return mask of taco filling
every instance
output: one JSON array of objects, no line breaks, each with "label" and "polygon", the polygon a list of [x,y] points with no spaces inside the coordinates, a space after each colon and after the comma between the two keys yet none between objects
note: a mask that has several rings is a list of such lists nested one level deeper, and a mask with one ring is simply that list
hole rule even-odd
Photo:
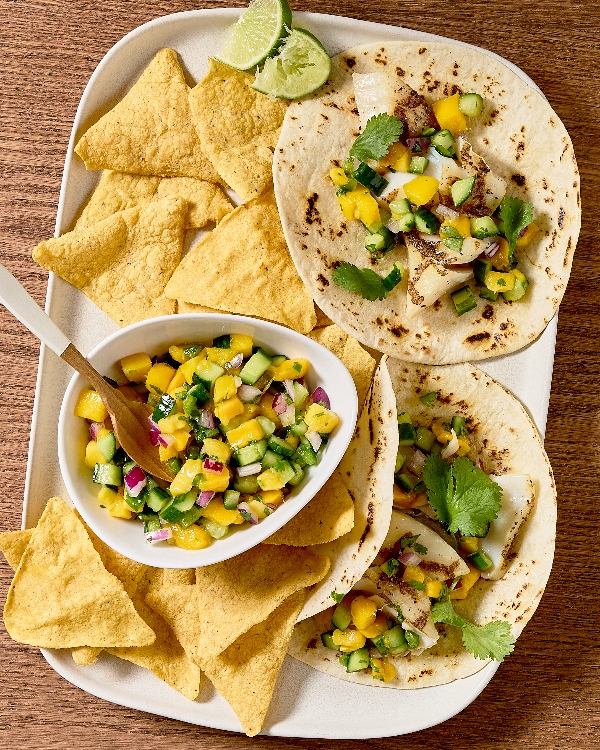
[{"label": "taco filling", "polygon": [[[501,661],[513,650],[514,640],[509,622],[496,619],[481,625],[474,624],[454,610],[454,601],[468,599],[478,579],[500,580],[510,563],[512,545],[533,508],[534,488],[531,478],[523,474],[492,475],[484,471],[483,456],[478,455],[473,463],[467,456],[472,448],[468,417],[457,415],[416,426],[407,412],[398,415],[399,447],[395,470],[394,511],[389,531],[379,553],[360,581],[344,596],[332,595],[338,604],[318,616],[321,644],[336,652],[340,670],[370,674],[376,681],[391,682],[397,675],[393,657],[417,656],[434,646],[445,632],[437,623],[459,629],[463,647],[476,658]],[[421,397],[431,402],[438,395],[433,391]]]},{"label": "taco filling", "polygon": [[407,274],[406,319],[410,319],[449,292],[458,317],[477,307],[476,294],[488,302],[522,300],[530,282],[519,266],[519,250],[526,247],[538,231],[532,204],[508,195],[506,181],[492,171],[483,158],[474,151],[466,135],[471,120],[483,113],[484,101],[478,93],[454,93],[431,103],[395,76],[381,72],[353,73],[354,95],[362,131],[349,150],[329,172],[344,219],[361,221],[365,228],[365,257],[377,261],[398,245],[406,246],[408,269],[396,262],[379,283],[383,288],[376,298],[371,295],[375,272],[342,261],[333,272],[334,283],[367,299],[384,298]]}]

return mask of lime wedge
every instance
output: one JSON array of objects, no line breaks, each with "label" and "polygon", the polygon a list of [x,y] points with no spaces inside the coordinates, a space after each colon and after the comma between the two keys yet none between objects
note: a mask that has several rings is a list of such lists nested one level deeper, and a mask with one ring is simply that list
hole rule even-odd
[{"label": "lime wedge", "polygon": [[273,53],[281,42],[288,35],[292,22],[292,13],[287,0],[252,0],[249,5],[231,29],[221,53],[216,59],[239,70],[247,70],[256,66],[263,62],[268,55]]},{"label": "lime wedge", "polygon": [[310,32],[296,27],[289,34],[276,56],[267,59],[262,70],[256,76],[252,88],[260,92],[277,98],[296,99],[303,97],[315,91],[326,82],[331,72],[331,59],[319,41]]}]

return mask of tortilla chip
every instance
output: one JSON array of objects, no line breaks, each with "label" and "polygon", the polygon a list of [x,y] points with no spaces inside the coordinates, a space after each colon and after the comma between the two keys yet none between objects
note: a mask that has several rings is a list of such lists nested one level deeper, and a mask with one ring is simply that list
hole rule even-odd
[{"label": "tortilla chip", "polygon": [[361,346],[359,342],[336,325],[330,325],[313,331],[309,334],[310,338],[328,349],[340,359],[349,371],[353,378],[357,389],[359,411],[361,410],[377,364],[376,360]]},{"label": "tortilla chip", "polygon": [[211,58],[207,76],[190,91],[189,100],[192,121],[205,151],[220,176],[245,201],[259,196],[272,182],[272,167],[273,155],[288,104],[280,99],[273,99],[252,89],[253,78]]},{"label": "tortilla chip", "polygon": [[190,250],[174,273],[165,290],[166,297],[235,313],[258,316],[280,323],[303,333],[309,332],[316,322],[313,302],[297,272],[289,254],[281,228],[273,191],[269,190],[259,197],[237,208],[223,219],[219,225]]},{"label": "tortilla chip", "polygon": [[283,601],[294,593],[321,580],[326,575],[330,561],[307,550],[283,546],[269,546],[259,545],[227,561],[196,569],[196,582],[194,586],[175,584],[168,587],[154,586],[151,581],[145,601],[167,621],[188,655],[201,669],[256,624],[264,621]]},{"label": "tortilla chip", "polygon": [[304,603],[307,594],[302,590],[289,597],[263,622],[256,625],[238,639],[222,653],[206,664],[206,674],[218,691],[233,708],[246,734],[251,737],[260,732],[272,698],[277,680],[288,646],[296,619]]},{"label": "tortilla chip", "polygon": [[191,121],[188,100],[189,88],[175,50],[161,49],[125,97],[117,105],[86,131],[75,147],[75,152],[83,159],[88,170],[107,169],[137,174],[167,176],[189,176],[218,183],[219,178],[203,149]]},{"label": "tortilla chip", "polygon": [[97,661],[98,657],[103,650],[102,648],[85,646],[71,649],[71,654],[75,663],[80,666],[89,666],[93,664]]},{"label": "tortilla chip", "polygon": [[331,325],[333,324],[333,321],[315,304],[315,311],[317,319],[316,323],[315,328],[316,329]]},{"label": "tortilla chip", "polygon": [[32,536],[34,529],[23,530],[0,533],[0,550],[4,555],[8,563],[15,572],[22,556]]},{"label": "tortilla chip", "polygon": [[351,531],[354,525],[354,504],[351,496],[337,469],[314,498],[287,523],[270,537],[265,540],[265,544],[274,544],[296,546],[310,546],[330,542]]},{"label": "tortilla chip", "polygon": [[83,526],[71,509],[59,498],[52,498],[48,502],[43,514],[24,552],[9,590],[4,611],[4,620],[7,631],[14,640],[36,646],[52,648],[65,648],[83,646],[109,647],[114,646],[146,645],[155,641],[155,634],[137,614],[121,583],[105,569]]},{"label": "tortilla chip", "polygon": [[183,243],[184,225],[187,209],[184,199],[167,198],[117,213],[89,228],[79,229],[41,243],[33,251],[33,259],[80,289],[122,327],[148,318],[175,313],[175,303],[164,295],[165,286],[181,259]]},{"label": "tortilla chip", "polygon": [[393,477],[398,445],[398,435],[394,392],[384,356],[375,373],[371,388],[358,421],[353,438],[338,469],[354,501],[355,523],[351,532],[329,543],[309,548],[315,553],[332,559],[328,576],[312,589],[300,615],[300,620],[311,617],[332,605],[331,592],[347,593],[362,576],[377,554],[389,529],[393,500]]},{"label": "tortilla chip", "polygon": [[233,210],[233,206],[219,186],[213,183],[188,177],[161,178],[152,176],[137,175],[105,170],[98,185],[85,206],[75,225],[75,229],[92,226],[117,212],[145,204],[152,200],[168,197],[181,197],[187,202],[188,210],[185,227],[190,229],[201,228],[210,222],[218,223],[226,214]]}]

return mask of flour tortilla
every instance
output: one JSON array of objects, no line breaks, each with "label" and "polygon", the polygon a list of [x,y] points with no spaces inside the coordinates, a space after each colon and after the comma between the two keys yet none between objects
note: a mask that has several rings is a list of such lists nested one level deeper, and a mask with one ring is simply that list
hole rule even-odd
[{"label": "flour tortilla", "polygon": [[[513,547],[514,556],[503,578],[498,581],[478,580],[466,600],[453,602],[456,611],[466,619],[480,625],[496,619],[510,622],[513,635],[518,636],[535,611],[546,585],[552,565],[556,526],[556,494],[552,471],[537,430],[521,404],[501,386],[480,370],[469,364],[437,368],[389,359],[388,364],[395,392],[398,411],[410,413],[416,425],[425,425],[439,417],[460,414],[470,417],[469,428],[473,436],[470,458],[481,455],[486,472],[497,474],[511,473],[530,474],[535,488],[535,505]],[[439,685],[479,672],[489,661],[475,658],[462,647],[460,630],[449,626],[439,626],[442,630],[438,643],[418,656],[396,657],[392,659],[399,675],[389,683],[378,682],[366,673],[346,673],[333,651],[322,646],[313,620],[307,620],[296,627],[289,652],[294,657],[326,673],[352,682],[401,689]],[[418,397],[435,390],[440,394],[434,405],[425,408]]]},{"label": "flour tortilla", "polygon": [[[504,64],[482,51],[447,43],[393,42],[354,48],[335,58],[330,82],[319,97],[293,103],[287,112],[275,156],[274,179],[277,201],[287,242],[299,273],[319,306],[341,327],[364,344],[405,360],[434,364],[446,364],[498,356],[518,350],[538,337],[555,313],[565,291],[580,226],[579,178],[572,143],[563,125],[546,100]],[[542,229],[527,248],[518,251],[519,267],[531,282],[526,298],[515,303],[479,301],[476,309],[458,318],[448,293],[436,304],[407,321],[405,280],[383,301],[370,302],[335,285],[331,275],[336,262],[347,261],[361,268],[370,267],[382,274],[397,260],[406,264],[406,250],[397,248],[373,264],[364,248],[364,227],[357,221],[347,221],[341,212],[329,174],[331,168],[342,163],[359,131],[351,74],[385,70],[398,76],[431,103],[457,91],[481,93],[485,101],[482,115],[474,119],[466,137],[492,170],[508,182],[507,193],[534,204],[534,218]]]}]

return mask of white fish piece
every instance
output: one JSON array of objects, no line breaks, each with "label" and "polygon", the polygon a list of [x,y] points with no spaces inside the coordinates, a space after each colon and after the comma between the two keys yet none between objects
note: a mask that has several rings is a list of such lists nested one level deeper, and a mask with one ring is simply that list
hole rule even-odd
[{"label": "white fish piece", "polygon": [[391,114],[394,106],[395,91],[392,79],[384,72],[374,72],[365,74],[353,73],[354,92],[356,104],[359,114],[360,127],[363,132],[370,118],[382,113]]},{"label": "white fish piece", "polygon": [[455,159],[448,157],[442,156],[434,147],[430,147],[425,155],[429,162],[423,174],[437,178],[439,183],[438,190],[441,194],[446,195],[450,194],[450,187],[453,182],[468,176],[467,171],[459,165]]},{"label": "white fish piece", "polygon": [[417,175],[411,173],[401,172],[390,172],[383,175],[388,182],[388,184],[381,193],[379,197],[384,200],[390,203],[396,200],[402,199],[406,197],[404,190],[404,185],[413,180]]},{"label": "white fish piece", "polygon": [[508,474],[497,476],[490,474],[490,478],[502,487],[501,508],[496,519],[492,521],[487,535],[481,542],[481,549],[489,556],[493,563],[491,567],[481,573],[482,578],[490,580],[498,580],[503,576],[510,562],[510,552],[516,537],[532,510],[535,498],[535,492],[532,479],[527,475]]},{"label": "white fish piece", "polygon": [[468,213],[481,216],[491,214],[500,204],[506,192],[506,184],[505,180],[494,174],[481,156],[474,152],[469,142],[464,137],[459,137],[457,145],[459,149],[460,165],[468,176],[475,174],[477,178],[472,192],[468,199],[462,204],[461,209]]}]

